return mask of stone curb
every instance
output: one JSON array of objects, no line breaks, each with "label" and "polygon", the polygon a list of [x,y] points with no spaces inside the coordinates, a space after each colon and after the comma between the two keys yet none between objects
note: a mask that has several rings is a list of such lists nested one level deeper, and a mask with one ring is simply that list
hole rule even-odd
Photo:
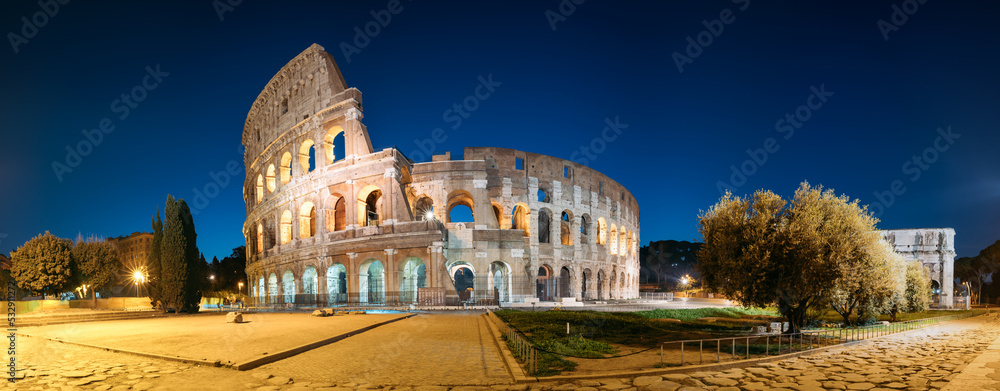
[{"label": "stone curb", "polygon": [[336,342],[354,335],[359,334],[384,325],[416,316],[418,314],[406,314],[406,315],[347,332],[339,335],[303,345],[268,355],[264,357],[238,364],[234,364],[226,366],[239,371],[245,371],[308,351],[323,346]]},{"label": "stone curb", "polygon": [[762,363],[780,361],[806,355],[810,355],[866,343],[884,338],[908,334],[928,329],[927,328],[976,318],[983,315],[936,323],[930,326],[882,336],[868,338],[864,340],[848,342],[840,344],[781,355],[764,357],[753,359],[721,363],[703,364],[661,369],[610,372],[597,374],[573,375],[563,375],[539,378],[526,377],[523,381],[517,378],[517,383],[583,380],[588,379],[617,378],[626,377],[653,376],[666,374],[721,370],[735,368],[743,368]]},{"label": "stone curb", "polygon": [[496,346],[509,375],[514,379],[515,383],[526,383],[536,378],[528,377],[521,366],[519,365],[506,343],[502,338],[501,334],[492,321],[488,318],[489,314],[484,314],[482,320],[486,323],[493,338],[494,345]]}]

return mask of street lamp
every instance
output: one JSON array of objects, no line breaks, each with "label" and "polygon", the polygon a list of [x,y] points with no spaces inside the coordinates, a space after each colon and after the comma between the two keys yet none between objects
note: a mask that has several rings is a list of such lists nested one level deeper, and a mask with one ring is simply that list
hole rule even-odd
[{"label": "street lamp", "polygon": [[[242,288],[244,284],[243,282],[239,282],[238,284],[239,294],[242,295]],[[242,308],[243,301],[244,300],[240,299],[240,308]]]},{"label": "street lamp", "polygon": [[144,284],[145,280],[145,276],[140,270],[136,270],[133,274],[133,279],[136,286],[136,296],[138,299],[139,295],[140,283]]}]

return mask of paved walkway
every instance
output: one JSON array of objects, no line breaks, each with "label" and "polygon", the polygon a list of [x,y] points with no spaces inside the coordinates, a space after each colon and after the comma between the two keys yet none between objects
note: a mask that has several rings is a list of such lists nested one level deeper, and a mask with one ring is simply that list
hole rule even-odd
[{"label": "paved walkway", "polygon": [[209,361],[219,361],[224,365],[244,362],[281,351],[342,334],[378,323],[405,316],[405,314],[377,314],[313,317],[307,313],[258,313],[244,315],[244,324],[226,323],[225,316],[220,314],[186,315],[160,318],[64,324],[18,328],[18,332],[33,336],[39,336],[123,350]]},{"label": "paved walkway", "polygon": [[[592,391],[609,390],[785,390],[845,389],[850,390],[926,390],[939,389],[968,391],[1000,388],[1000,315],[974,318],[795,359],[737,369],[657,376],[517,384],[510,384],[496,353],[481,315],[471,314],[431,314],[400,321],[304,354],[243,373],[229,369],[196,366],[115,353],[32,338],[18,338],[18,383],[0,382],[0,389],[41,390],[261,390],[325,389],[330,390],[395,389],[419,391],[524,390]],[[455,384],[474,384],[470,386],[451,387]]]},{"label": "paved walkway", "polygon": [[296,379],[344,384],[353,387],[366,384],[380,385],[477,385],[504,384],[512,382],[501,360],[481,312],[421,314],[415,317],[389,324],[353,337],[250,371],[261,376],[278,375]]}]

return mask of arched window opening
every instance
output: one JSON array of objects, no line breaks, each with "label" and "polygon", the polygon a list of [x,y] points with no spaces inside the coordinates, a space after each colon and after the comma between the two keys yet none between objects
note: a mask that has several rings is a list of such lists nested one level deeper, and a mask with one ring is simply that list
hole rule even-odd
[{"label": "arched window opening", "polygon": [[572,245],[571,223],[571,219],[565,210],[562,214],[560,224],[560,232],[561,244],[567,246]]},{"label": "arched window opening", "polygon": [[590,226],[590,219],[589,215],[585,214],[581,216],[580,227],[580,231],[581,235],[586,236],[584,237],[589,236]]},{"label": "arched window opening", "polygon": [[299,163],[303,173],[312,172],[316,167],[316,154],[315,143],[310,139],[306,139],[301,145],[299,151]]},{"label": "arched window opening", "polygon": [[473,298],[475,287],[475,275],[472,269],[466,266],[455,269],[453,276],[454,285],[459,297],[460,302],[470,302]]},{"label": "arched window opening", "polygon": [[498,226],[498,228],[503,229],[504,223],[502,218],[503,216],[500,205],[494,204],[493,203],[492,207]]},{"label": "arched window opening", "polygon": [[509,266],[505,263],[497,261],[492,263],[490,266],[491,272],[493,293],[493,298],[497,303],[508,302],[510,301],[510,293],[511,281],[510,277]]},{"label": "arched window opening", "polygon": [[285,244],[289,243],[292,239],[292,215],[290,211],[287,210],[283,212],[280,223],[280,244]]},{"label": "arched window opening", "polygon": [[300,207],[299,220],[299,226],[300,238],[308,238],[314,236],[316,233],[316,215],[315,206],[310,202],[306,202]]},{"label": "arched window opening", "polygon": [[264,248],[264,229],[262,224],[258,224],[256,232],[256,251],[259,255],[263,252]]},{"label": "arched window opening", "polygon": [[340,197],[335,204],[334,211],[334,217],[333,221],[334,227],[334,231],[340,231],[346,229],[346,202],[344,197]]},{"label": "arched window opening", "polygon": [[436,218],[432,199],[428,197],[422,197],[416,201],[414,211],[415,216],[414,216],[417,221],[428,221],[433,220]]},{"label": "arched window opening", "polygon": [[269,192],[273,192],[276,186],[275,177],[275,167],[272,163],[267,169],[266,178],[266,186]]},{"label": "arched window opening", "polygon": [[539,243],[550,243],[550,224],[551,218],[548,210],[544,209],[540,209],[538,216],[538,239]]},{"label": "arched window opening", "polygon": [[378,205],[381,200],[382,191],[375,189],[368,194],[364,202],[364,214],[363,216],[364,226],[378,226],[380,222],[380,217],[378,213]]},{"label": "arched window opening", "polygon": [[530,237],[530,213],[527,207],[526,207],[521,204],[517,204],[512,211],[511,229],[516,229],[523,230],[525,237]]},{"label": "arched window opening", "polygon": [[264,180],[263,175],[258,174],[256,185],[256,189],[255,194],[257,204],[261,203],[264,195]]},{"label": "arched window opening", "polygon": [[550,202],[549,193],[546,189],[539,187],[537,191],[538,202],[546,202],[546,203]]},{"label": "arched window opening", "polygon": [[597,241],[599,245],[606,245],[607,237],[607,229],[605,220],[603,217],[599,217],[598,222],[598,241]]},{"label": "arched window opening", "polygon": [[285,152],[282,156],[280,162],[280,179],[282,186],[290,182],[291,176],[291,165],[292,157],[289,152]]},{"label": "arched window opening", "polygon": [[343,128],[336,126],[332,126],[328,131],[324,139],[324,149],[327,164],[332,164],[345,158],[345,150],[344,133]]},{"label": "arched window opening", "polygon": [[474,222],[474,217],[472,209],[468,206],[463,204],[455,204],[449,212],[449,222],[455,223],[460,222],[470,223]]},{"label": "arched window opening", "polygon": [[614,255],[618,255],[618,237],[616,225],[612,224],[610,231],[610,244],[609,248],[610,254]]}]

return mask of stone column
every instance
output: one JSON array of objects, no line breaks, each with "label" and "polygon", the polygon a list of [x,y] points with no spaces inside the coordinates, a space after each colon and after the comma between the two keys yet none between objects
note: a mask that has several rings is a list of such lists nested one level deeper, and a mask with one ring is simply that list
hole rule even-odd
[{"label": "stone column", "polygon": [[[321,258],[317,265],[317,293],[316,291],[318,305],[322,306],[326,306],[329,300],[328,290],[327,273],[330,262],[328,261],[324,262]],[[329,261],[329,256],[325,258]]]},{"label": "stone column", "polygon": [[386,278],[384,290],[385,292],[385,303],[394,303],[398,301],[398,292],[399,288],[397,284],[399,271],[397,269],[394,255],[397,253],[397,249],[384,249],[386,256],[386,261],[385,270]]},{"label": "stone column", "polygon": [[358,295],[360,294],[358,286],[359,284],[359,267],[357,264],[357,253],[351,252],[346,254],[349,258],[348,264],[345,265],[346,271],[347,302],[352,303],[358,303]]}]

